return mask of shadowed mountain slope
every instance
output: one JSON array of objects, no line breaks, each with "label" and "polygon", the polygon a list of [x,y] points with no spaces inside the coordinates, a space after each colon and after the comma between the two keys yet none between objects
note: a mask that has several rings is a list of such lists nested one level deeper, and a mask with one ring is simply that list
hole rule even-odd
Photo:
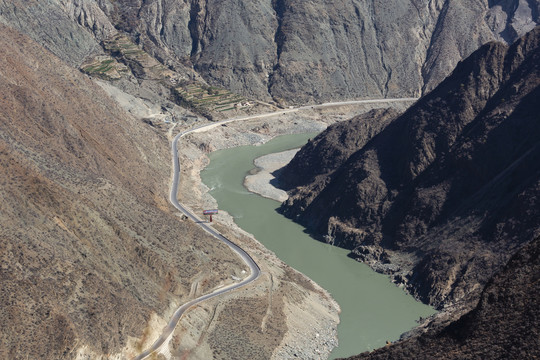
[{"label": "shadowed mountain slope", "polygon": [[513,256],[505,267],[490,280],[483,291],[477,306],[471,311],[458,320],[437,333],[427,334],[400,342],[390,346],[349,358],[351,360],[418,359],[534,359],[540,358],[540,237],[525,246]]},{"label": "shadowed mountain slope", "polygon": [[[469,300],[477,295],[489,277],[499,269],[517,249],[540,233],[540,208],[538,201],[540,186],[540,124],[538,99],[540,95],[540,28],[536,28],[510,47],[500,43],[489,43],[464,60],[444,82],[374,136],[367,125],[361,130],[354,121],[350,126],[331,127],[312,142],[326,147],[309,144],[301,150],[282,174],[293,174],[293,185],[301,185],[290,191],[291,197],[282,206],[283,212],[337,245],[351,249],[352,255],[394,275],[395,281],[407,283],[408,289],[425,301],[440,307],[449,303]],[[340,139],[350,138],[358,130],[366,133],[355,137],[370,140],[351,144],[348,157],[335,156],[335,163],[325,155],[342,153]],[[307,172],[300,163],[305,159],[315,168]],[[377,120],[364,119],[375,124]]]}]

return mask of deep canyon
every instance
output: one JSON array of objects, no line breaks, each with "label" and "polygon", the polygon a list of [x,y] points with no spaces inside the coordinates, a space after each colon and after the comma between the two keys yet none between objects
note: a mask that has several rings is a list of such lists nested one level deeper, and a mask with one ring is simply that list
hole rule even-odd
[{"label": "deep canyon", "polygon": [[[219,126],[208,133],[186,137],[179,151],[182,170],[179,198],[196,211],[213,204],[198,176],[210,151],[260,142],[285,133],[328,129],[310,141],[281,173],[280,182],[289,194],[280,211],[305,226],[318,239],[347,249],[352,257],[387,275],[421,300],[442,310],[442,314],[396,343],[357,358],[539,358],[539,191],[540,187],[539,28],[540,0],[412,0],[372,1],[273,0],[249,1],[213,0],[0,0],[0,248],[0,357],[7,359],[130,359],[153,342],[176,306],[244,277],[245,266],[237,256],[190,221],[183,219],[167,201],[170,178],[170,141],[177,132],[214,121],[342,100],[418,97],[413,106],[344,106],[304,110],[257,121]],[[311,359],[333,339],[340,309],[327,291],[286,264],[248,234],[237,229],[225,217],[213,226],[249,251],[264,273],[253,285],[195,307],[184,316],[160,358],[279,359],[299,354]]]}]

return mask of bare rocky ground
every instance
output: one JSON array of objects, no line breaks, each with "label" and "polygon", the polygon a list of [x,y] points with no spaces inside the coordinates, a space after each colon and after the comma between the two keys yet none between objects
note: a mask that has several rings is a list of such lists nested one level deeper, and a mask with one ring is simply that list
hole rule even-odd
[{"label": "bare rocky ground", "polygon": [[170,170],[169,145],[166,136],[157,129],[127,114],[90,79],[69,67],[27,37],[1,25],[0,44],[4,50],[0,56],[0,164],[0,315],[0,359],[78,359],[130,358],[158,336],[162,325],[176,306],[189,298],[192,283],[198,281],[200,291],[207,292],[241,274],[242,263],[225,245],[219,244],[193,224],[182,222],[167,201]]}]

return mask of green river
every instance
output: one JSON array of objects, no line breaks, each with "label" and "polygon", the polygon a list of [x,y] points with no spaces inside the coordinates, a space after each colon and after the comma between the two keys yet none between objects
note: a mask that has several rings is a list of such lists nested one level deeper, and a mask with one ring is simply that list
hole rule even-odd
[{"label": "green river", "polygon": [[201,174],[203,182],[211,189],[210,193],[217,201],[220,208],[230,213],[239,226],[250,233],[286,263],[308,276],[332,294],[342,309],[338,331],[339,346],[331,353],[331,359],[353,355],[365,351],[384,346],[387,340],[397,340],[402,333],[414,327],[418,318],[429,316],[435,312],[432,308],[420,303],[390,282],[387,276],[376,273],[366,265],[353,260],[347,256],[348,251],[316,241],[304,232],[304,228],[276,212],[280,203],[249,192],[243,187],[243,180],[247,173],[254,168],[253,159],[264,155],[300,147],[308,141],[314,134],[280,136],[263,145],[257,146],[244,146],[214,152],[210,154],[210,164]]}]

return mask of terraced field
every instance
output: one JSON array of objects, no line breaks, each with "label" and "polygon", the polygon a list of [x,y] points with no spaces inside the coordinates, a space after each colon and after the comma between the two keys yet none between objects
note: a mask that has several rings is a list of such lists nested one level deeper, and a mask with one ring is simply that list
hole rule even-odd
[{"label": "terraced field", "polygon": [[128,73],[129,70],[126,65],[120,63],[112,57],[104,55],[106,56],[99,56],[93,59],[88,63],[84,64],[81,68],[83,72],[90,75],[99,77],[106,80],[115,80],[120,79],[123,75]]},{"label": "terraced field", "polygon": [[140,79],[157,81],[170,90],[175,102],[179,105],[186,107],[199,114],[210,119],[223,117],[222,113],[235,110],[246,110],[253,105],[243,97],[221,88],[207,85],[202,82],[190,79],[187,75],[172,70],[158,61],[136,44],[128,37],[124,35],[117,35],[104,43],[104,50],[109,54],[96,57],[81,67],[82,71],[92,76],[96,76],[110,81],[132,76]]},{"label": "terraced field", "polygon": [[187,83],[175,88],[175,93],[182,103],[190,107],[196,109],[206,110],[212,112],[224,112],[250,106],[250,103],[243,97],[221,88],[209,86],[199,83]]},{"label": "terraced field", "polygon": [[166,80],[182,78],[179,74],[170,69],[158,61],[136,44],[128,37],[124,35],[118,35],[104,43],[104,49],[114,57],[121,59],[122,62],[127,63],[134,72],[136,72],[136,76],[146,79],[161,80]]}]

